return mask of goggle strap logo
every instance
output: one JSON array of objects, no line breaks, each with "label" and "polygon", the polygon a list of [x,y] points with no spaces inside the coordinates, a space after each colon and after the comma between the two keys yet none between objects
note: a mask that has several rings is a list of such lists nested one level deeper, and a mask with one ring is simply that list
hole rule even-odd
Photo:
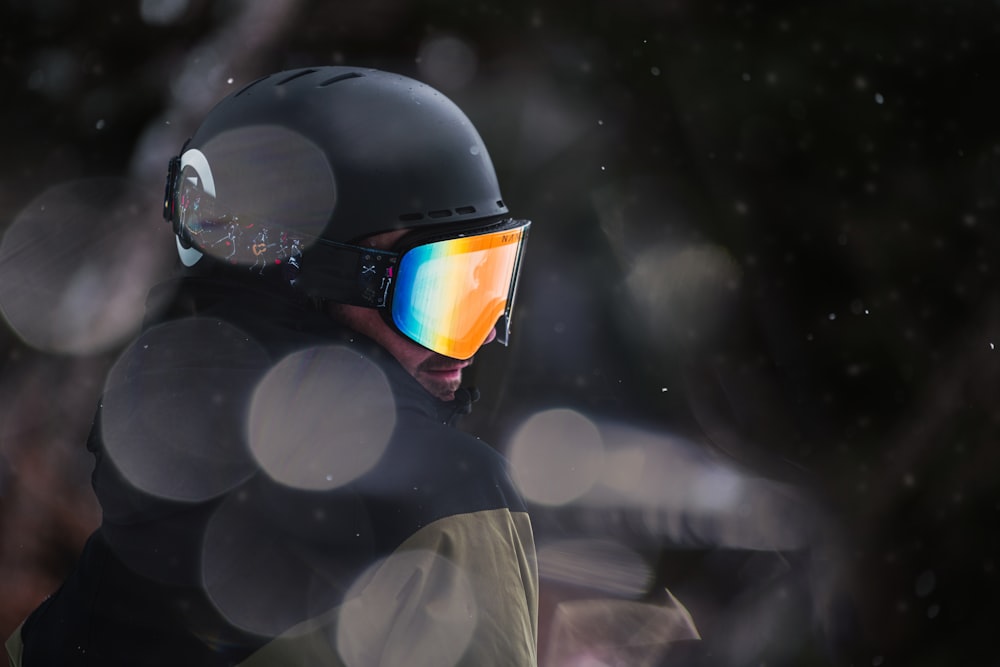
[{"label": "goggle strap logo", "polygon": [[357,277],[360,297],[365,305],[378,308],[385,307],[393,279],[394,269],[397,259],[397,255],[383,252],[365,252],[360,256]]}]

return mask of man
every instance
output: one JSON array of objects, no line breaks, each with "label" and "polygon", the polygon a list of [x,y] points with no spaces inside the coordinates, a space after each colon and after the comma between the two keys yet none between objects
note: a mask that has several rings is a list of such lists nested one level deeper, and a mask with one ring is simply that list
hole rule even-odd
[{"label": "man", "polygon": [[7,644],[12,665],[532,665],[536,663],[537,573],[530,523],[497,452],[449,425],[468,410],[475,393],[461,387],[462,372],[482,344],[505,341],[528,222],[509,218],[485,146],[464,113],[438,92],[409,78],[373,70],[324,67],[277,73],[243,87],[213,109],[170,166],[164,216],[172,223],[183,271],[150,293],[149,324],[111,370],[88,446],[97,457],[93,483],[105,515],[68,580],[27,619]]}]

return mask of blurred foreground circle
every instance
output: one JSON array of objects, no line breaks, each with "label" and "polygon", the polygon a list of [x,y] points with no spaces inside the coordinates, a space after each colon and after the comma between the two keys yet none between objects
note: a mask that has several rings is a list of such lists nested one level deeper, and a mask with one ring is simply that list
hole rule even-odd
[{"label": "blurred foreground circle", "polygon": [[395,426],[395,407],[389,383],[384,374],[372,361],[349,349],[337,345],[295,352],[277,364],[258,385],[253,396],[248,423],[250,447],[259,465],[275,480],[292,487],[308,490],[332,489],[347,484],[372,468],[381,458]]},{"label": "blurred foreground circle", "polygon": [[603,471],[604,459],[604,442],[596,425],[585,416],[574,410],[559,408],[539,412],[527,419],[516,432],[508,450],[512,477],[527,500],[547,505],[564,505],[586,494],[598,481]]},{"label": "blurred foreground circle", "polygon": [[0,307],[8,324],[28,345],[48,353],[93,354],[115,347],[137,331],[143,317],[147,292],[164,274],[174,255],[169,227],[159,220],[160,201],[156,195],[141,190],[123,179],[103,178],[62,183],[45,191],[20,212],[7,229],[0,247]]},{"label": "blurred foreground circle", "polygon": [[257,469],[246,445],[243,423],[254,384],[267,368],[268,357],[262,346],[239,329],[225,322],[207,318],[187,318],[163,324],[148,330],[122,354],[108,375],[102,402],[101,425],[105,451],[120,473],[136,488],[156,497],[189,502],[203,501],[224,494],[251,476]]}]

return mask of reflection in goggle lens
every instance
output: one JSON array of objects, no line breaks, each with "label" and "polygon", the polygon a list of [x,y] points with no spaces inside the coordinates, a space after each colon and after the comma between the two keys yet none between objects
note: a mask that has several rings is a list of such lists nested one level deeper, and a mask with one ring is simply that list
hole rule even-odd
[{"label": "reflection in goggle lens", "polygon": [[483,234],[438,241],[418,246],[405,252],[399,263],[391,310],[393,323],[403,334],[422,345],[445,356],[460,359],[470,358],[487,338],[494,327],[503,317],[497,338],[504,344],[507,339],[506,321],[509,316],[515,290],[522,249],[529,223],[524,223],[519,227]]}]

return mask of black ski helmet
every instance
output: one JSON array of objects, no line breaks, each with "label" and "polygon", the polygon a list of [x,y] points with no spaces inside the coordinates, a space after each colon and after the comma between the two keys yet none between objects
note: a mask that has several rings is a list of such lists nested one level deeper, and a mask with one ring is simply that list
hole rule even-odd
[{"label": "black ski helmet", "polygon": [[278,72],[260,79],[225,97],[207,116],[177,157],[171,160],[163,216],[173,224],[182,261],[190,267],[204,257],[263,273],[278,263],[295,283],[299,274],[308,285],[309,257],[319,240],[335,244],[354,242],[366,236],[395,229],[458,225],[502,218],[507,212],[487,149],[470,120],[453,102],[430,86],[401,75],[370,69],[330,66]]}]

